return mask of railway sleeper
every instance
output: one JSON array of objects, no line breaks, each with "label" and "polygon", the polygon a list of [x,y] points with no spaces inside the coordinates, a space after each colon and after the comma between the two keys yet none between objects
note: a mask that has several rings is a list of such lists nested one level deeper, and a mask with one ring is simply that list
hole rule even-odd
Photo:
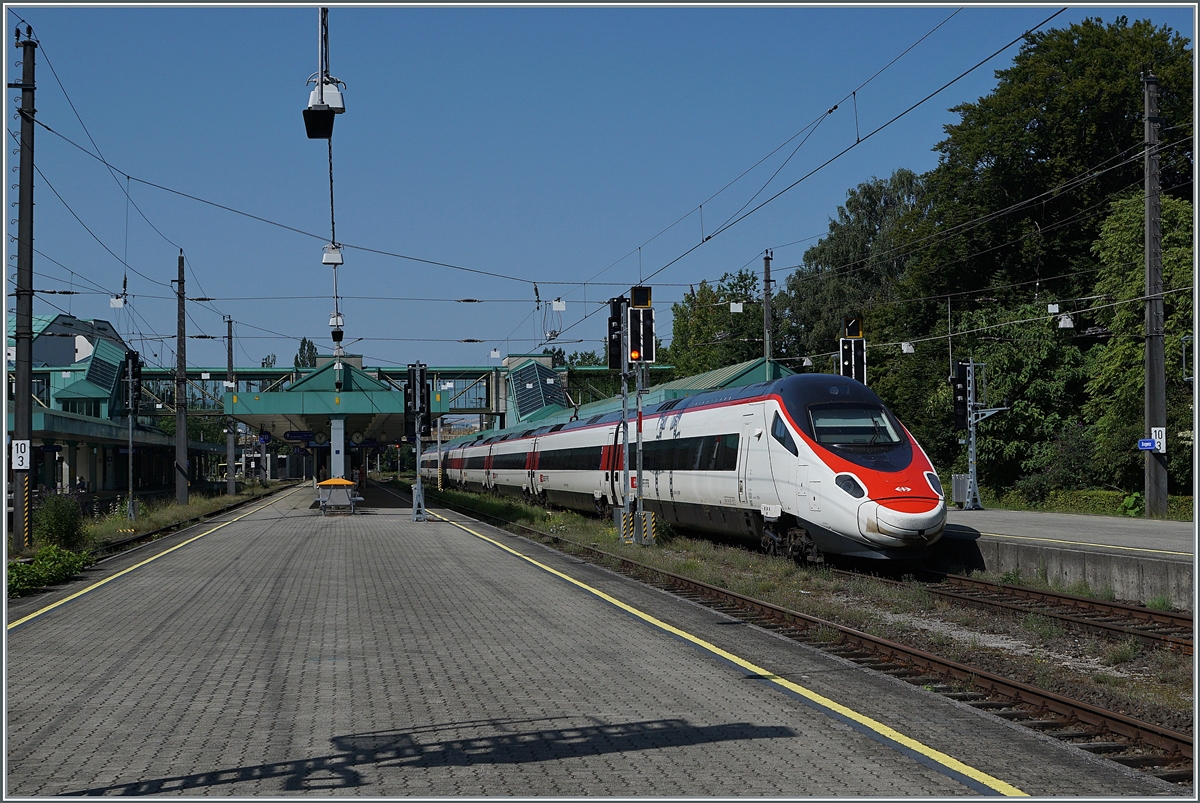
[{"label": "railway sleeper", "polygon": [[[1021,721],[1022,726],[1032,729],[1043,731],[1049,731],[1064,727],[1066,723],[1060,720],[1046,719],[1030,719]],[[1053,736],[1059,737],[1059,733],[1052,733]],[[1078,732],[1071,731],[1073,734]]]},{"label": "railway sleeper", "polygon": [[1184,768],[1183,767],[1151,772],[1150,774],[1162,780],[1174,783],[1186,783],[1192,781],[1194,777],[1194,768],[1190,765]]},{"label": "railway sleeper", "polygon": [[1170,767],[1176,761],[1167,756],[1140,754],[1142,755],[1116,756],[1109,756],[1110,760],[1132,768],[1165,767],[1169,767],[1173,770],[1181,769],[1177,767]]},{"label": "railway sleeper", "polygon": [[1015,703],[1005,701],[985,700],[968,700],[967,704],[982,710],[997,711],[1004,709],[1010,709],[1014,707]]},{"label": "railway sleeper", "polygon": [[1115,742],[1080,742],[1071,744],[1076,747],[1085,751],[1097,754],[1123,752],[1131,747],[1129,743]]}]

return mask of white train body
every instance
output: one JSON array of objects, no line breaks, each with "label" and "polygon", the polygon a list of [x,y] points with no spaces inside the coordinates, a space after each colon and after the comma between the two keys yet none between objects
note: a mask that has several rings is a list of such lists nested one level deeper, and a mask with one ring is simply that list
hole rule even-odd
[{"label": "white train body", "polygon": [[[944,493],[927,455],[876,395],[859,382],[839,376],[804,374],[743,387],[707,392],[650,406],[643,414],[643,497],[646,508],[676,527],[758,539],[767,548],[815,561],[827,553],[879,558],[912,557],[941,538],[947,517]],[[443,481],[466,488],[519,496],[571,508],[604,513],[622,504],[623,491],[636,496],[636,417],[630,418],[630,488],[623,489],[621,415],[619,411],[584,420],[486,432],[442,446]],[[420,469],[427,480],[437,480],[438,456],[436,447],[422,454]]]}]

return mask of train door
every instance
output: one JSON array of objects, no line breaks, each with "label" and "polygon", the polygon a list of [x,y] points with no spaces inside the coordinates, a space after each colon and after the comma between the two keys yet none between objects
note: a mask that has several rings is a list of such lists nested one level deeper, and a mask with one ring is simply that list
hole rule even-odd
[{"label": "train door", "polygon": [[621,447],[621,425],[619,421],[614,427],[610,463],[604,468],[609,475],[608,483],[610,503],[614,508],[623,505],[623,499],[620,490],[623,484],[622,476],[622,459],[623,453]]},{"label": "train door", "polygon": [[748,404],[742,417],[742,429],[739,442],[741,457],[739,461],[739,492],[744,503],[751,507],[758,507],[764,490],[762,486],[764,482],[769,484],[770,480],[764,473],[769,474],[770,466],[766,444],[763,440],[763,413],[764,405],[760,403]]},{"label": "train door", "polygon": [[797,466],[796,485],[796,508],[801,519],[805,516],[810,504],[808,488],[809,465],[801,463]]},{"label": "train door", "polygon": [[749,468],[750,458],[750,446],[753,434],[753,411],[748,408],[743,414],[739,442],[739,454],[737,462],[739,503],[750,504],[750,495],[748,486],[750,481],[751,473]]},{"label": "train door", "polygon": [[537,448],[539,439],[535,437],[532,439],[527,458],[527,482],[528,492],[531,497],[536,497],[540,490],[537,474],[537,465],[538,459]]}]

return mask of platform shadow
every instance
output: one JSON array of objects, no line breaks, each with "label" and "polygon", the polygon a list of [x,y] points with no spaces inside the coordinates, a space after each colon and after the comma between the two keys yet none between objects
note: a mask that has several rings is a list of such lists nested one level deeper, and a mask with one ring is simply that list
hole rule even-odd
[{"label": "platform shadow", "polygon": [[[284,791],[358,788],[366,783],[361,770],[377,767],[431,768],[534,763],[561,759],[752,739],[791,738],[798,734],[789,727],[737,723],[703,726],[692,725],[682,719],[662,719],[622,724],[515,729],[512,721],[497,720],[403,731],[385,731],[333,737],[333,753],[313,758],[261,764],[103,786],[66,794],[70,796],[127,795],[159,795],[279,779]],[[497,730],[492,736],[424,740],[438,731],[464,728]]]}]

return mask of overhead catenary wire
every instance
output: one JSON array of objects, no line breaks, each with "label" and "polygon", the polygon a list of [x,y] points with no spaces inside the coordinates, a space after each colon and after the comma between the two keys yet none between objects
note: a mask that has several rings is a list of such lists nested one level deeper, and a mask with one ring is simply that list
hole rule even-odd
[{"label": "overhead catenary wire", "polygon": [[[693,245],[645,277],[646,282],[686,257],[715,237],[723,233],[779,198],[823,169],[887,128],[985,64],[1033,32],[1068,10],[1064,7],[1010,41],[874,129],[857,141],[848,146],[759,204],[730,221],[700,242]],[[596,314],[597,310],[564,329],[564,333]]]},{"label": "overhead catenary wire", "polygon": [[[589,278],[585,285],[626,259],[698,211],[703,215],[703,206],[716,198],[798,137],[807,132],[811,134],[829,114],[831,110],[818,116],[786,140],[686,213],[645,241]],[[961,10],[961,7],[894,58],[861,84],[854,91],[860,90],[889,68],[905,55],[944,25]],[[753,197],[757,197],[803,144],[803,140],[783,164]],[[711,238],[703,235],[703,223],[701,223],[702,234],[701,243]],[[844,97],[834,107],[845,101]],[[639,283],[644,281],[639,277]]]}]

